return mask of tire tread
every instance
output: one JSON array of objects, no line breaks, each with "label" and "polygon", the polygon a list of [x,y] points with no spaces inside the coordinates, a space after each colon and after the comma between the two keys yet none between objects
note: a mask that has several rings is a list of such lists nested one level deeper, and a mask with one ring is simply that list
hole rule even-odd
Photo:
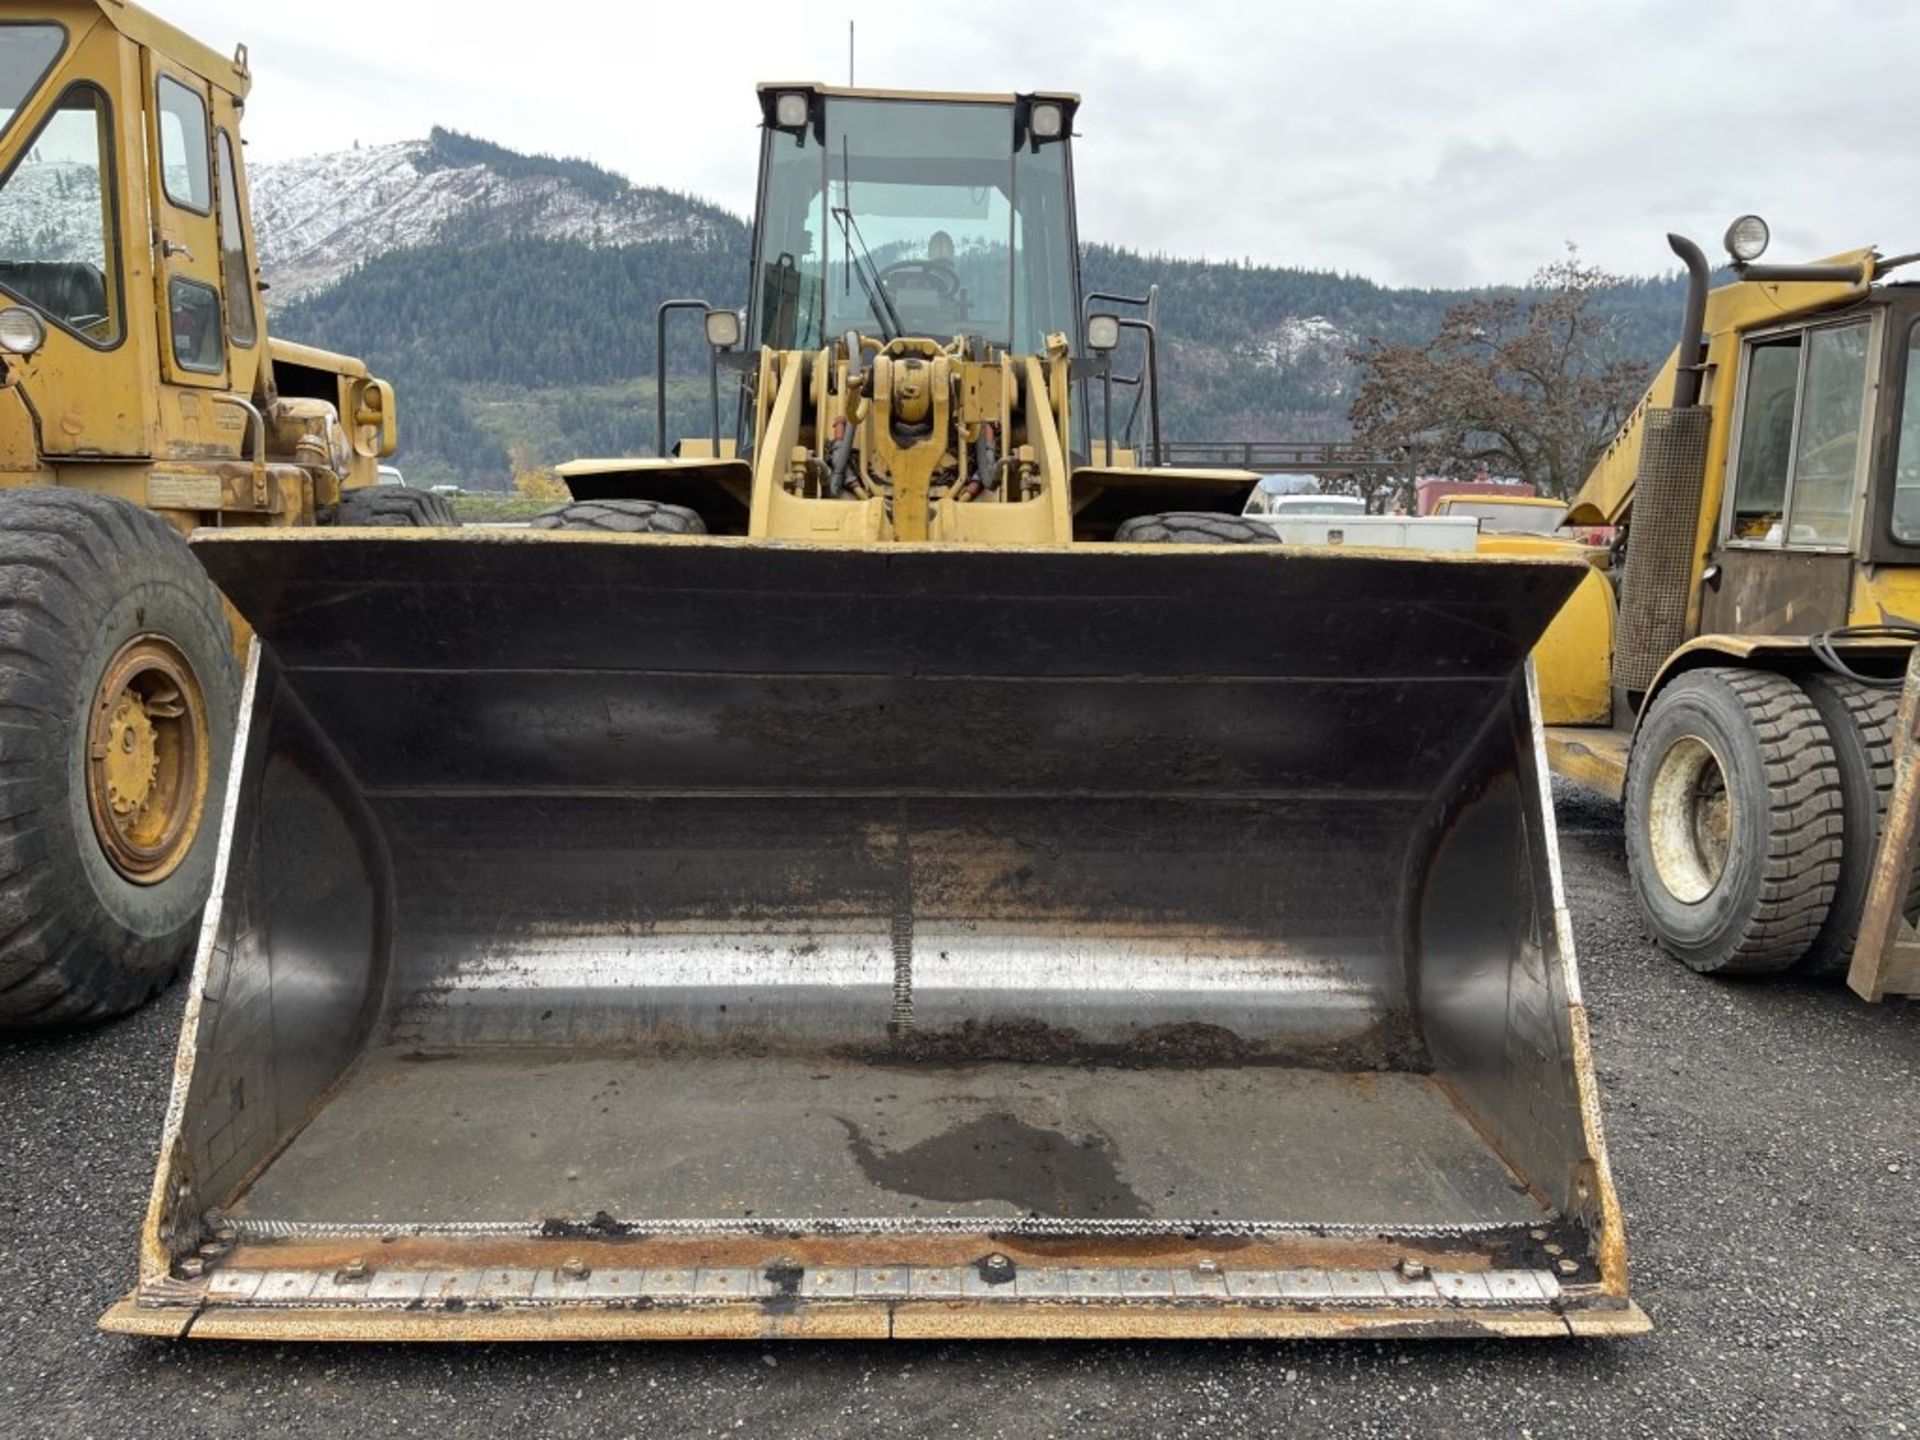
[{"label": "tire tread", "polygon": [[701,516],[690,508],[655,501],[635,499],[570,501],[543,511],[529,522],[531,529],[582,532],[642,534],[702,535],[709,533]]},{"label": "tire tread", "polygon": [[446,497],[440,494],[393,485],[356,487],[343,493],[335,515],[335,524],[342,526],[367,526],[391,528],[459,528],[460,521]]},{"label": "tire tread", "polygon": [[1113,536],[1116,543],[1145,544],[1246,544],[1277,545],[1283,542],[1272,525],[1254,517],[1210,512],[1167,512],[1133,517],[1120,523]]},{"label": "tire tread", "polygon": [[[1802,958],[1825,923],[1837,888],[1842,860],[1843,794],[1838,763],[1822,717],[1809,696],[1789,676],[1755,669],[1707,667],[1682,678],[1696,684],[1721,683],[1731,693],[1755,739],[1761,762],[1757,786],[1740,792],[1764,795],[1767,811],[1766,842],[1754,904],[1713,954],[1681,958],[1702,972],[1724,975],[1768,974],[1788,969]],[[1630,802],[1635,790],[1630,780],[1629,823],[1637,827],[1644,823]]]},{"label": "tire tread", "polygon": [[177,574],[189,584],[193,624],[222,639],[218,660],[226,676],[202,675],[210,706],[229,702],[237,689],[227,623],[218,595],[173,528],[153,512],[92,492],[45,487],[17,491],[0,499],[0,787],[0,928],[0,1027],[85,1023],[118,1014],[151,996],[172,977],[197,925],[138,938],[125,933],[87,896],[86,881],[73,871],[65,812],[67,791],[49,773],[65,761],[75,663],[85,653],[99,615],[121,594],[130,570]]},{"label": "tire tread", "polygon": [[[1823,717],[1830,735],[1835,723],[1850,723],[1854,730],[1848,740],[1857,745],[1872,799],[1871,840],[1864,855],[1843,854],[1842,863],[1850,873],[1842,880],[1841,895],[1808,952],[1793,966],[1796,973],[1820,979],[1843,975],[1850,965],[1863,914],[1868,873],[1881,842],[1894,779],[1900,692],[1866,685],[1845,676],[1820,674],[1806,679],[1807,690],[1828,702]],[[1903,910],[1909,921],[1920,915],[1920,864],[1910,876]],[[1837,755],[1842,742],[1834,742]]]}]

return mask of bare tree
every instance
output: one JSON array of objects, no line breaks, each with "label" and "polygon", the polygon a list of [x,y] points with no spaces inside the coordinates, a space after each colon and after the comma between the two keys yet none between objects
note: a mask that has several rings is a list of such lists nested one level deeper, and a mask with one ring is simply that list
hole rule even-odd
[{"label": "bare tree", "polygon": [[1482,472],[1532,483],[1541,494],[1565,499],[1577,488],[1645,390],[1651,371],[1646,363],[1622,356],[1615,323],[1594,303],[1597,294],[1624,281],[1583,261],[1571,244],[1564,258],[1541,269],[1522,292],[1476,298],[1449,309],[1436,336],[1423,346],[1389,346],[1371,340],[1352,354],[1362,376],[1349,412],[1357,440],[1374,450],[1408,455],[1410,473],[1469,478]]}]

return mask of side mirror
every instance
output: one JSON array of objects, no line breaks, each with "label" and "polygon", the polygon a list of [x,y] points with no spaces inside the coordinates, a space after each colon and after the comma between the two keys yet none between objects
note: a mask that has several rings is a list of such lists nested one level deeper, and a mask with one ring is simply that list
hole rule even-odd
[{"label": "side mirror", "polygon": [[708,310],[704,318],[705,333],[708,344],[716,350],[725,351],[734,349],[740,344],[742,337],[742,324],[740,315],[736,310]]},{"label": "side mirror", "polygon": [[1086,338],[1088,349],[1103,355],[1117,348],[1120,336],[1120,322],[1118,316],[1111,314],[1096,314],[1088,317],[1086,324]]}]

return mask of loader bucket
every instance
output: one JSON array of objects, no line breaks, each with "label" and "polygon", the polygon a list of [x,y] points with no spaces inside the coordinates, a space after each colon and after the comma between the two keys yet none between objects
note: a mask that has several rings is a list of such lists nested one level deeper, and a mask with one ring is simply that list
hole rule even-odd
[{"label": "loader bucket", "polygon": [[1623,1242],[1598,1122],[1526,658],[1584,568],[1580,563],[1222,547],[854,548],[560,532],[220,532],[195,547],[256,633],[217,879],[193,983],[138,1288],[104,1323],[144,1334],[280,1338],[1257,1335],[1623,1333],[1646,1325],[1626,1295]]}]

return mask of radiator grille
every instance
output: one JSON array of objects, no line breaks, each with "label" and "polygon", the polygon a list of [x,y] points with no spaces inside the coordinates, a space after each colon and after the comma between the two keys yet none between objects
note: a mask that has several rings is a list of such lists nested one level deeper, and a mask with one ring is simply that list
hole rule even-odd
[{"label": "radiator grille", "polygon": [[1686,639],[1686,613],[1692,576],[1711,412],[1704,406],[1650,411],[1648,415],[1635,485],[1630,537],[1622,586],[1615,667],[1615,682],[1632,692],[1646,691],[1665,659]]}]

